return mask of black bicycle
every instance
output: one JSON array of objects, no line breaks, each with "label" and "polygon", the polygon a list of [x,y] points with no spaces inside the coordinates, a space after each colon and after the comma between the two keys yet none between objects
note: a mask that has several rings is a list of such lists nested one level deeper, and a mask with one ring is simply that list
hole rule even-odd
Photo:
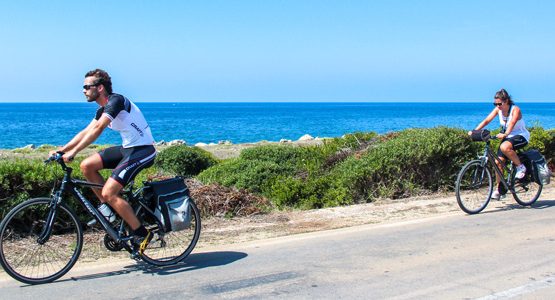
[{"label": "black bicycle", "polygon": [[[127,250],[130,254],[133,250],[132,241],[127,224],[119,217],[111,224],[80,191],[79,187],[102,188],[102,185],[79,180],[72,178],[72,169],[66,166],[62,158],[62,153],[57,153],[44,162],[57,162],[65,173],[59,185],[55,184],[51,197],[29,199],[16,206],[8,213],[0,224],[0,262],[5,271],[15,279],[28,284],[39,284],[53,281],[61,277],[73,267],[81,252],[83,244],[83,229],[77,215],[66,202],[67,195],[73,195],[106,232],[104,243],[107,249],[114,251]],[[186,230],[165,232],[163,225],[156,216],[152,208],[152,200],[145,197],[145,186],[134,191],[131,182],[122,192],[122,196],[130,203],[139,219],[153,234],[153,238],[140,258],[149,264],[160,266],[175,264],[183,260],[191,253],[200,236],[201,222],[199,211],[194,202],[190,199],[191,224]]]},{"label": "black bicycle", "polygon": [[[476,159],[471,161],[464,165],[457,177],[455,191],[458,204],[463,211],[469,214],[475,214],[480,212],[487,206],[490,201],[494,187],[497,188],[492,179],[492,173],[500,178],[500,188],[504,191],[509,191],[513,196],[517,203],[523,206],[529,206],[536,202],[540,195],[543,187],[542,183],[537,183],[534,179],[529,167],[523,179],[515,179],[516,171],[511,161],[506,165],[495,155],[491,149],[490,141],[497,138],[490,136],[488,132],[484,130],[479,138],[473,138],[474,141],[481,141],[485,142],[485,148],[483,154]],[[501,162],[502,169],[499,169],[495,161]],[[519,155],[520,159],[524,162],[526,158]],[[507,174],[506,179],[504,174]]]}]

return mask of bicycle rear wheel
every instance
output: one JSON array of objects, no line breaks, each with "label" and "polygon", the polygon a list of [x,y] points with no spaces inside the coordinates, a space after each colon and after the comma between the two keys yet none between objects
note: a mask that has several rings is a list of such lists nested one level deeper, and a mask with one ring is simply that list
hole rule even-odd
[{"label": "bicycle rear wheel", "polygon": [[517,203],[523,206],[529,206],[537,201],[542,191],[543,185],[536,183],[533,179],[531,174],[527,172],[523,179],[515,179],[516,171],[515,167],[511,173],[511,185],[513,188],[515,193],[513,195]]},{"label": "bicycle rear wheel", "polygon": [[83,240],[82,228],[74,212],[64,203],[59,203],[55,217],[52,224],[52,231],[49,237],[43,244],[37,240],[45,227],[50,209],[51,198],[37,198],[28,200],[18,205],[8,213],[0,225],[0,263],[4,269],[10,276],[19,281],[30,284],[38,284],[50,282],[59,278],[69,271],[78,259],[82,248]]},{"label": "bicycle rear wheel", "polygon": [[154,236],[145,250],[142,256],[143,260],[150,264],[160,266],[175,264],[186,258],[193,250],[200,236],[201,226],[201,220],[199,210],[191,198],[189,204],[191,216],[191,222],[189,228],[179,231],[173,231],[166,233],[156,225],[152,226],[145,225],[148,227],[152,227],[156,230],[153,230]]},{"label": "bicycle rear wheel", "polygon": [[469,214],[475,214],[481,212],[487,205],[490,201],[493,187],[493,183],[491,173],[487,166],[482,166],[482,162],[479,160],[474,160],[466,164],[461,170],[458,175],[455,188],[457,201],[460,208],[465,212]]}]

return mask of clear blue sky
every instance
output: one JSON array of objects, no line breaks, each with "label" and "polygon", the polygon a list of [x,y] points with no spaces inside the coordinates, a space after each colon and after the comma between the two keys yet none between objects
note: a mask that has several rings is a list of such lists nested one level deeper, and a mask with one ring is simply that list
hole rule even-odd
[{"label": "clear blue sky", "polygon": [[99,66],[111,74],[115,90],[137,101],[489,101],[497,89],[504,87],[519,101],[554,101],[555,73],[555,1],[434,1],[350,1],[346,0],[328,1],[277,0],[269,1],[10,1],[0,0],[0,102],[39,101],[84,101],[81,89],[84,73]]}]

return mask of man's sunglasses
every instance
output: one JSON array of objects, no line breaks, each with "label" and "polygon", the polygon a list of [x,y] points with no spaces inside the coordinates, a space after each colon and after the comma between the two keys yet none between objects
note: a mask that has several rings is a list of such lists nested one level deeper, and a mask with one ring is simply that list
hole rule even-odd
[{"label": "man's sunglasses", "polygon": [[493,105],[496,106],[500,106],[504,103],[500,102],[494,102]]},{"label": "man's sunglasses", "polygon": [[89,85],[85,85],[84,84],[83,89],[88,90],[92,87],[95,87],[101,84],[102,83],[97,83]]}]

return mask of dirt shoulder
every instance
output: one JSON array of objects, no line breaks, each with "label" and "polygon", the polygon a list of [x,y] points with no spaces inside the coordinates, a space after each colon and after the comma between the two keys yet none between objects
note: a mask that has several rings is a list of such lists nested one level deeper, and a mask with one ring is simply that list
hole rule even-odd
[{"label": "dirt shoulder", "polygon": [[362,225],[401,221],[459,212],[454,195],[436,195],[432,196],[409,198],[402,200],[382,200],[372,203],[347,206],[303,211],[283,211],[247,217],[230,219],[223,219],[213,218],[205,221],[203,226],[202,240],[199,247],[237,243],[296,234],[326,230]]},{"label": "dirt shoulder", "polygon": [[[230,219],[212,218],[204,221],[202,234],[199,248],[237,243],[289,235],[363,225],[389,223],[419,219],[449,214],[460,215],[465,215],[458,206],[454,193],[434,195],[393,200],[380,200],[373,203],[303,211],[285,211],[247,217]],[[519,206],[509,194],[504,200],[492,200],[485,210],[497,210],[512,209]],[[533,206],[540,205],[542,200],[555,200],[555,189],[551,185],[544,188],[539,201]]]}]

